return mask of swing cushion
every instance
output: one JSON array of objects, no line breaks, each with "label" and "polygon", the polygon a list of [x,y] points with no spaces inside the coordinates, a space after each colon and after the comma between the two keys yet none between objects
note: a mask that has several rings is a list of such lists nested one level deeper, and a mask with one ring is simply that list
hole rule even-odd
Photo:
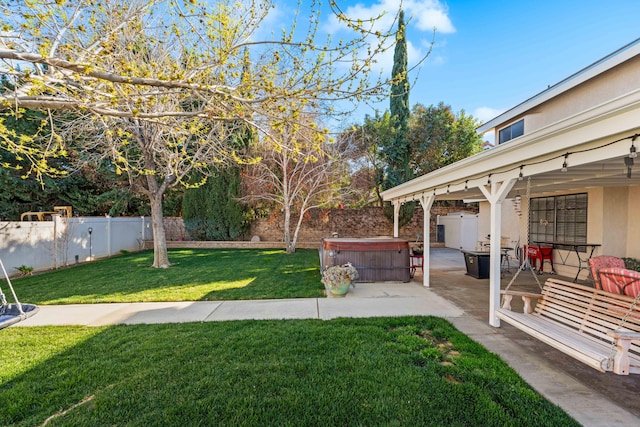
[{"label": "swing cushion", "polygon": [[[606,255],[601,255],[594,257],[590,258],[588,262],[591,270],[592,277],[594,281],[594,285],[596,289],[603,289],[600,282],[599,271],[600,269],[609,268],[618,268],[625,269],[625,264],[623,259],[618,257]],[[613,292],[616,293],[621,293],[619,292]]]},{"label": "swing cushion", "polygon": [[640,272],[623,268],[602,268],[598,270],[598,274],[601,287],[605,291],[613,293],[622,294],[635,298],[640,292]]},{"label": "swing cushion", "polygon": [[26,319],[34,315],[39,311],[39,307],[35,305],[31,304],[21,304],[22,312],[16,304],[5,304],[0,306],[0,329],[7,327]]}]

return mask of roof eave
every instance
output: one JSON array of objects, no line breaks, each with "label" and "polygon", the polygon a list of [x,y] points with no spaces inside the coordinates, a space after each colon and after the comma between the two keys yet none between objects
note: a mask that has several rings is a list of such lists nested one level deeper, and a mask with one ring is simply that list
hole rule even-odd
[{"label": "roof eave", "polygon": [[640,38],[639,38],[563,80],[521,103],[478,127],[476,132],[483,134],[507,122],[549,100],[603,73],[640,54]]}]

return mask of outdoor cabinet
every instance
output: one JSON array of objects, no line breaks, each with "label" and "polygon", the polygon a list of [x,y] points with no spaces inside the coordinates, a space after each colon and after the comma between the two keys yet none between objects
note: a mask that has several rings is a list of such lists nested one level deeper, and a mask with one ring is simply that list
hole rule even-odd
[{"label": "outdoor cabinet", "polygon": [[411,279],[409,247],[409,243],[406,239],[380,237],[378,238],[323,238],[321,244],[320,251],[321,271],[330,266],[351,263],[358,271],[360,278],[355,282],[377,282],[390,281],[409,282]]},{"label": "outdoor cabinet", "polygon": [[490,253],[488,252],[462,251],[465,258],[465,262],[467,274],[478,279],[484,279],[489,278],[490,262]]}]

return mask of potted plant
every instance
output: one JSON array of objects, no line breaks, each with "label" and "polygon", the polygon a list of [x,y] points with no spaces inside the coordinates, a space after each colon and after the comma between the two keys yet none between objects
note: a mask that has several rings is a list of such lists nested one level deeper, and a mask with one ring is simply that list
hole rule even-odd
[{"label": "potted plant", "polygon": [[418,256],[422,256],[424,251],[424,247],[423,243],[420,243],[420,238],[421,234],[418,233],[417,236],[415,243],[410,243],[410,247],[412,254]]},{"label": "potted plant", "polygon": [[353,281],[359,278],[358,270],[350,263],[341,265],[328,267],[323,272],[321,281],[329,290],[332,294],[344,296],[347,292]]}]

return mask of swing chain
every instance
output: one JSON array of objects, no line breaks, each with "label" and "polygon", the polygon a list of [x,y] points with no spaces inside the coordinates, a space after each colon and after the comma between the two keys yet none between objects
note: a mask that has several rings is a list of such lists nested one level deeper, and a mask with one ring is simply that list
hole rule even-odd
[{"label": "swing chain", "polygon": [[[626,314],[623,317],[619,323],[614,331],[616,332],[620,330],[624,325],[627,321],[640,301],[640,291],[638,293]],[[611,346],[610,353],[607,360],[606,369],[611,371],[613,368],[613,360],[617,352],[617,348],[616,344],[614,340]]]},{"label": "swing chain", "polygon": [[[534,273],[529,261],[527,254],[523,250],[522,257],[522,262],[520,266],[511,280],[506,287],[504,291],[508,290],[515,281],[521,272],[527,268],[530,270],[539,288],[542,290],[542,286],[536,274]],[[527,219],[527,227],[526,246],[528,247],[530,244],[530,225],[529,216],[531,211],[530,208],[531,183],[531,179],[530,175],[527,179],[526,192],[527,208],[528,212]]]}]

